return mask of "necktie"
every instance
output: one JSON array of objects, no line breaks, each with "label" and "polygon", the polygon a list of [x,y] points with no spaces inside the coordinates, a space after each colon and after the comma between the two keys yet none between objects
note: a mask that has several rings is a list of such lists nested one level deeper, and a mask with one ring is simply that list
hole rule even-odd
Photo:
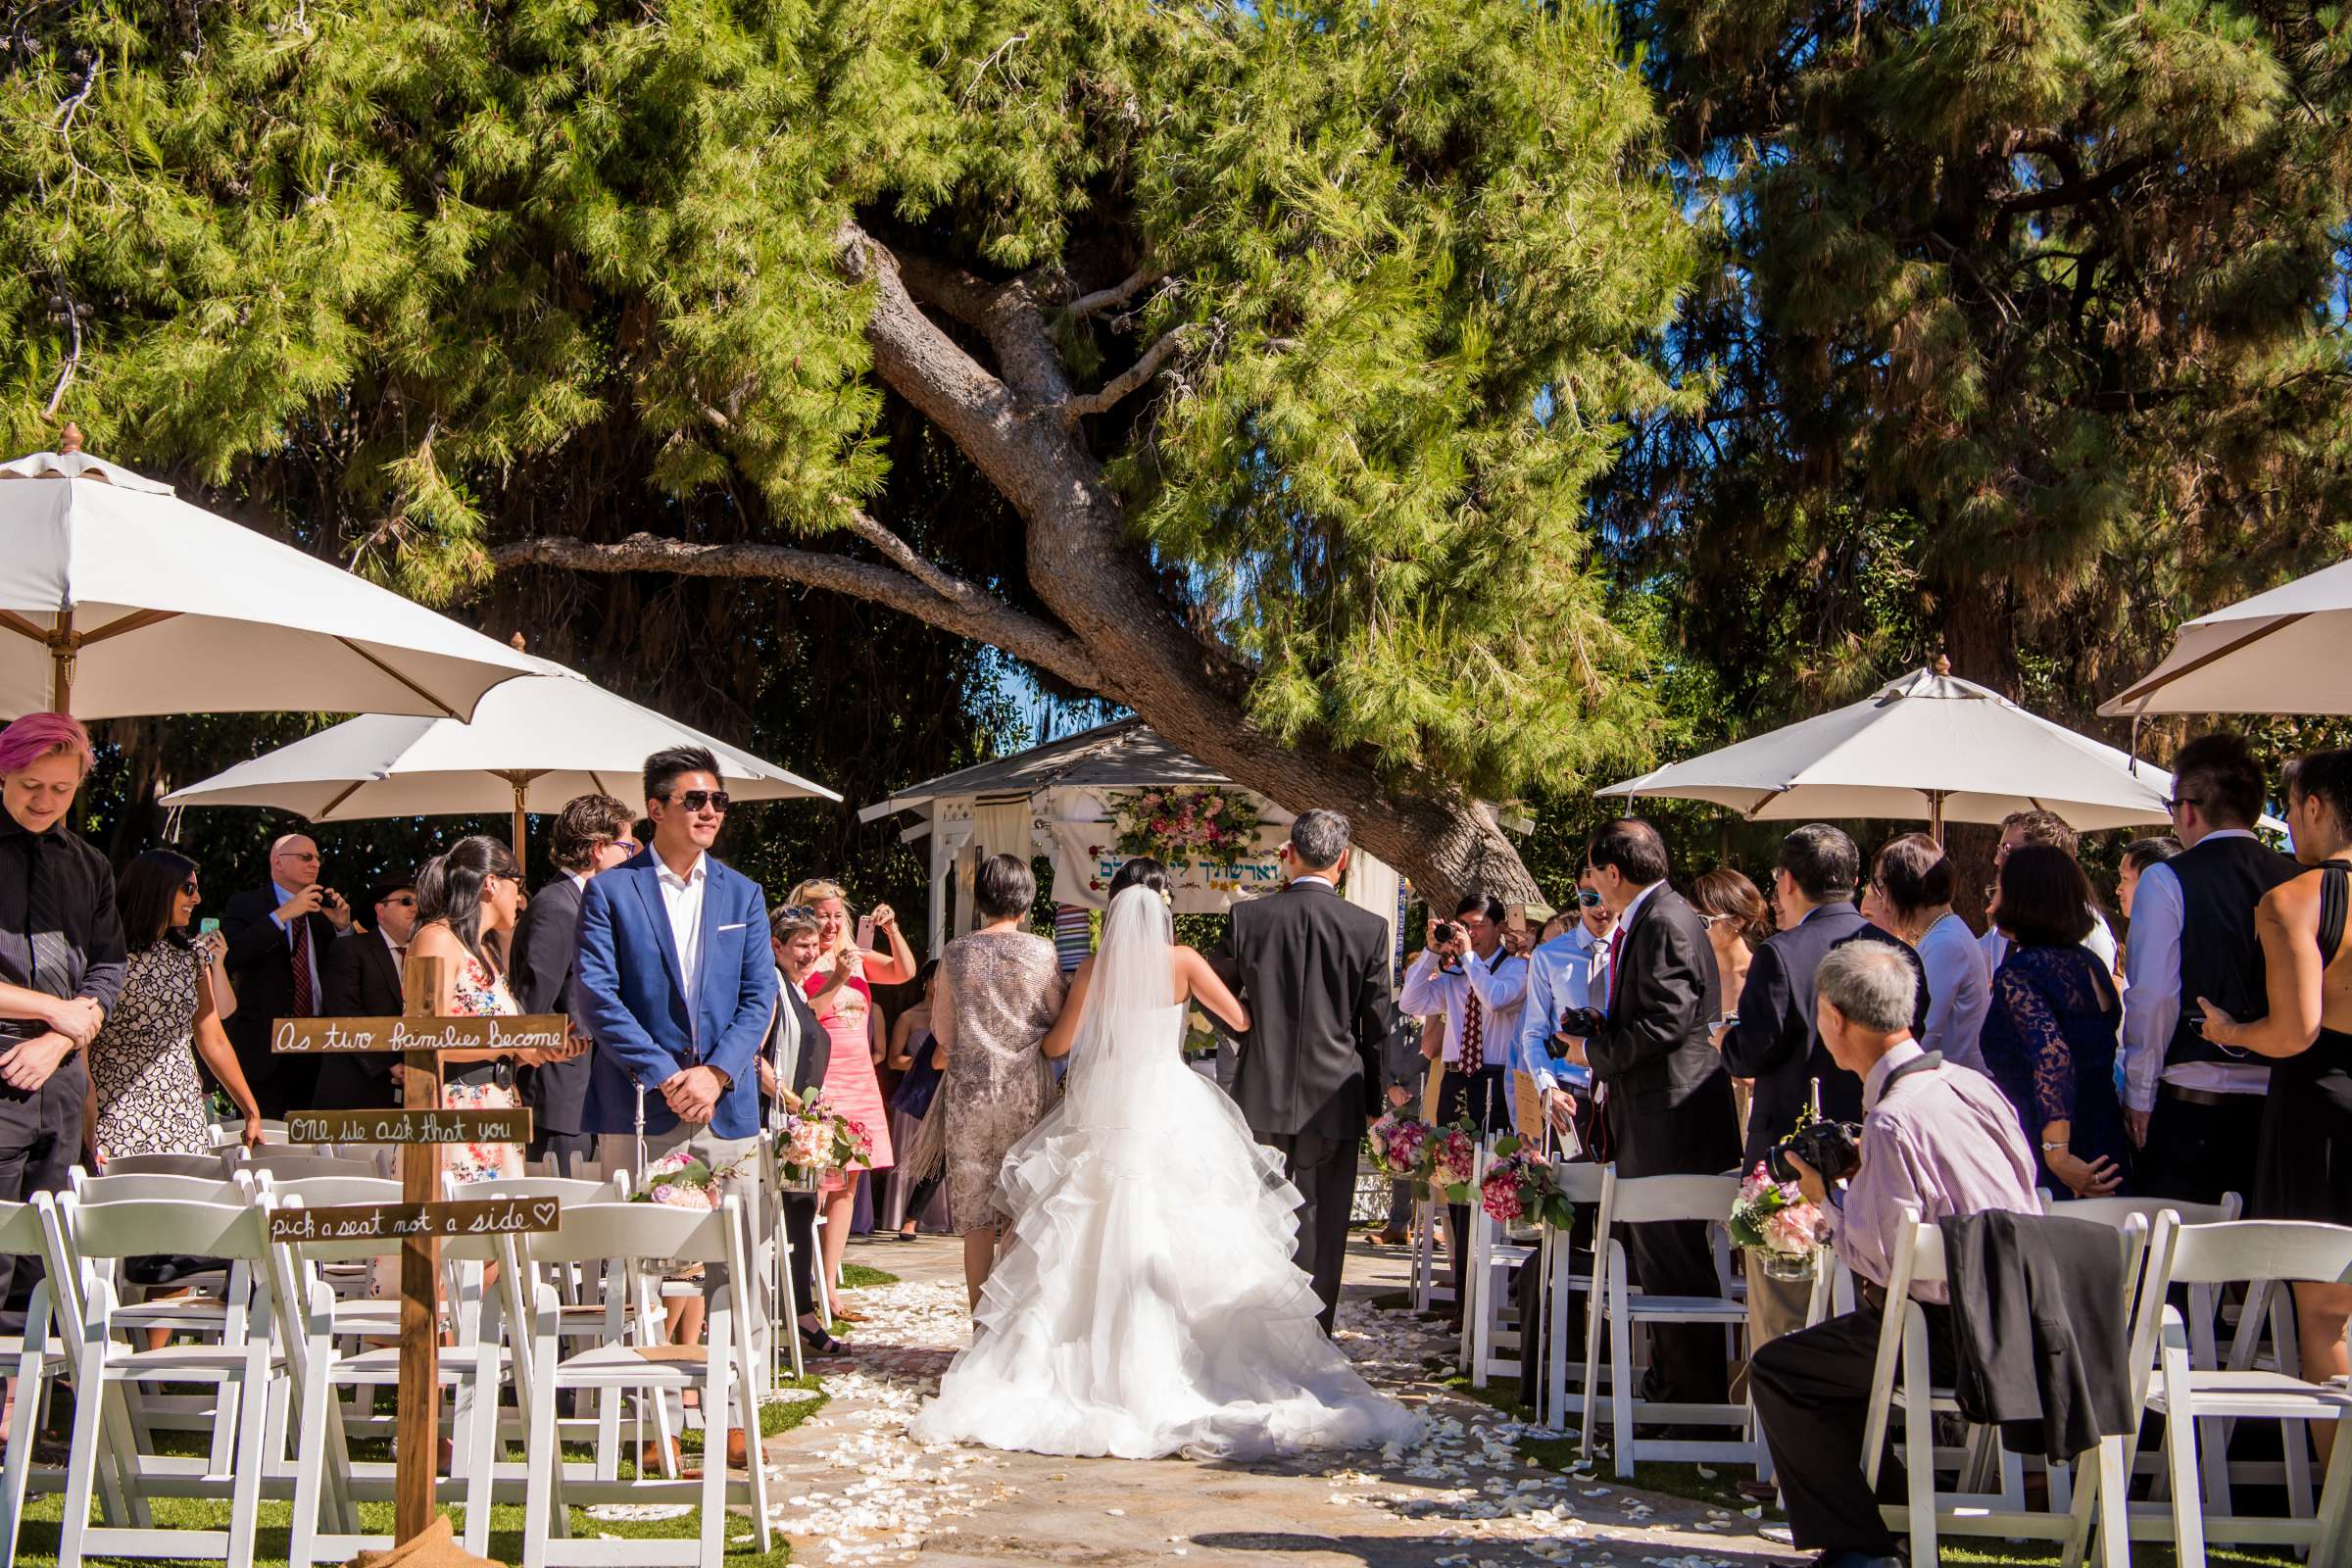
[{"label": "necktie", "polygon": [[291,953],[293,1007],[295,1016],[310,1017],[318,1014],[311,958],[311,938],[307,918],[298,916],[293,924]]},{"label": "necktie", "polygon": [[1480,998],[1474,989],[1468,995],[1465,1005],[1459,1065],[1465,1074],[1475,1074],[1483,1068],[1483,1005]]},{"label": "necktie", "polygon": [[1604,1010],[1612,1010],[1620,964],[1619,960],[1625,932],[1621,924],[1611,935],[1608,945],[1608,968]]}]

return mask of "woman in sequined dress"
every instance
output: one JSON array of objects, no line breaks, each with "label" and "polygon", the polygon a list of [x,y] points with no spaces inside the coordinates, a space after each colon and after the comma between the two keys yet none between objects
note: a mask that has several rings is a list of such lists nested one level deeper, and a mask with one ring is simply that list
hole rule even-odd
[{"label": "woman in sequined dress", "polygon": [[962,1234],[967,1294],[975,1308],[998,1254],[1002,1219],[995,1202],[998,1176],[1007,1151],[1038,1123],[1051,1100],[1054,1079],[1040,1044],[1060,1013],[1066,988],[1053,943],[1022,928],[1036,896],[1036,880],[1026,860],[1001,854],[982,863],[975,876],[974,905],[982,926],[948,946],[941,956],[932,1010],[932,1027],[948,1062],[902,1176],[917,1182],[944,1160],[954,1225]]}]

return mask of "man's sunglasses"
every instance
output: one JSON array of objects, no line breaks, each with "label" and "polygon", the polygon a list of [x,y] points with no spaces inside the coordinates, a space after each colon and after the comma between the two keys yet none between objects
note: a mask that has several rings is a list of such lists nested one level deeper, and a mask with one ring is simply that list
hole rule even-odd
[{"label": "man's sunglasses", "polygon": [[819,919],[818,912],[813,906],[807,905],[795,905],[779,909],[772,914],[771,919],[792,922],[813,922]]},{"label": "man's sunglasses", "polygon": [[729,794],[723,790],[689,789],[666,799],[690,812],[698,812],[707,808],[723,815],[728,811],[731,802]]},{"label": "man's sunglasses", "polygon": [[1589,908],[1599,907],[1603,901],[1601,897],[1597,892],[1590,890],[1579,890],[1577,897],[1577,902],[1582,907]]},{"label": "man's sunglasses", "polygon": [[378,902],[396,906],[410,907],[416,905],[416,895],[412,893],[398,893],[389,896]]}]

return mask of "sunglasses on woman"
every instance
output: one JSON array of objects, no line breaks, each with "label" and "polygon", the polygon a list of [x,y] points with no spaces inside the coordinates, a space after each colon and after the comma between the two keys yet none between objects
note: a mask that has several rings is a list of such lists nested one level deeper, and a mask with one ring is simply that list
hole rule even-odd
[{"label": "sunglasses on woman", "polygon": [[179,892],[183,895],[193,898],[200,896],[200,889],[198,881],[191,878],[180,885]]},{"label": "sunglasses on woman", "polygon": [[668,798],[670,802],[690,812],[698,812],[708,808],[718,814],[727,814],[732,800],[725,790],[690,789]]}]

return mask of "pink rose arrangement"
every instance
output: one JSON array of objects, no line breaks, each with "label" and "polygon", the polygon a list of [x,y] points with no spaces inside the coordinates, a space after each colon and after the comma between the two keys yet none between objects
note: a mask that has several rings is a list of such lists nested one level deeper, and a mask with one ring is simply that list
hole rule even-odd
[{"label": "pink rose arrangement", "polygon": [[1249,800],[1214,789],[1150,790],[1113,799],[1113,815],[1118,829],[1115,850],[1123,857],[1150,855],[1180,870],[1200,864],[1227,869],[1251,853],[1261,826],[1260,812]]},{"label": "pink rose arrangement", "polygon": [[1446,1189],[1449,1201],[1466,1200],[1466,1190],[1475,1169],[1477,1149],[1475,1135],[1466,1124],[1439,1129],[1429,1139],[1424,1177],[1435,1186]]},{"label": "pink rose arrangement", "polygon": [[1516,1137],[1505,1137],[1496,1143],[1496,1156],[1480,1183],[1480,1202],[1488,1215],[1505,1225],[1527,1218],[1563,1230],[1573,1226],[1573,1206],[1560,1187],[1553,1166],[1534,1152],[1525,1151]]},{"label": "pink rose arrangement", "polygon": [[1419,1180],[1423,1179],[1422,1162],[1430,1135],[1429,1126],[1418,1119],[1392,1111],[1373,1125],[1367,1135],[1376,1168],[1393,1180]]},{"label": "pink rose arrangement", "polygon": [[1807,1259],[1830,1241],[1829,1225],[1817,1206],[1805,1200],[1797,1184],[1773,1182],[1764,1162],[1759,1161],[1742,1181],[1728,1221],[1732,1240],[1744,1250],[1773,1256]]},{"label": "pink rose arrangement", "polygon": [[808,1101],[799,1111],[787,1113],[775,1141],[775,1153],[784,1179],[798,1186],[808,1186],[845,1171],[870,1167],[873,1151],[871,1133],[860,1122],[832,1110],[819,1097]]},{"label": "pink rose arrangement", "polygon": [[717,1208],[722,1197],[719,1184],[737,1174],[744,1162],[740,1160],[715,1172],[701,1158],[682,1149],[661,1156],[647,1167],[643,1187],[631,1196],[631,1200],[705,1211]]}]

